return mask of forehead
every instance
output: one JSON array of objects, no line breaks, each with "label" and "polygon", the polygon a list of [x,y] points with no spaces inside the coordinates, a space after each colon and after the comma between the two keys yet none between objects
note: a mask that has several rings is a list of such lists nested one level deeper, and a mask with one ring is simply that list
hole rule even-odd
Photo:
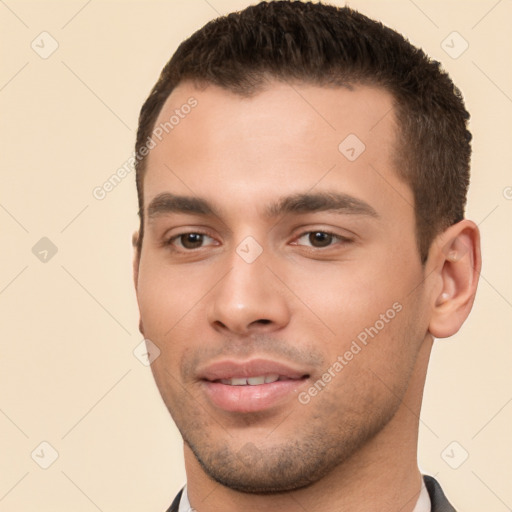
[{"label": "forehead", "polygon": [[272,83],[251,97],[244,97],[212,85],[200,90],[187,81],[177,87],[166,101],[156,121],[153,139],[156,144],[148,155],[144,188],[145,205],[158,194],[166,190],[211,198],[215,196],[223,202],[239,199],[239,206],[247,206],[247,200],[263,201],[266,196],[305,191],[314,187],[323,190],[334,189],[357,196],[370,194],[379,202],[379,197],[391,193],[382,186],[386,181],[412,201],[410,188],[400,181],[394,169],[394,154],[397,148],[395,135],[396,131],[392,96],[382,88],[365,86],[343,87],[329,87],[277,82]]},{"label": "forehead", "polygon": [[[172,138],[176,145],[185,144],[184,150],[209,141],[217,154],[226,142],[246,141],[248,137],[267,138],[267,145],[274,141],[275,145],[309,141],[314,142],[321,138],[326,142],[320,149],[325,149],[329,141],[335,142],[351,132],[366,142],[383,142],[382,135],[387,132],[387,142],[392,142],[394,131],[393,97],[381,87],[359,86],[344,86],[328,87],[273,81],[262,90],[247,98],[226,89],[211,85],[199,90],[189,82],[182,83],[174,90],[166,101],[154,125],[163,129],[162,138]],[[249,157],[250,144],[241,144],[240,149]],[[311,152],[311,143],[306,146],[301,145],[307,152]],[[259,151],[258,147],[252,146],[255,153]],[[196,135],[191,138],[191,131]]]}]

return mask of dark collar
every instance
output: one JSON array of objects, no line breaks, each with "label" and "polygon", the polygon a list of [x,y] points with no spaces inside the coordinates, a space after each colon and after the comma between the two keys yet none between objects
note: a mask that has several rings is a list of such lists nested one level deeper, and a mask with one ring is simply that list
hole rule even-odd
[{"label": "dark collar", "polygon": [[455,508],[449,503],[442,490],[439,484],[433,477],[424,474],[424,480],[431,502],[431,512],[456,512]]},{"label": "dark collar", "polygon": [[182,488],[173,501],[167,512],[178,512],[179,506],[180,501],[183,490]]},{"label": "dark collar", "polygon": [[[438,482],[432,477],[426,475],[423,477],[431,502],[431,512],[457,512],[448,501],[443,492]],[[166,512],[178,512],[181,497],[183,490],[183,488],[177,495],[169,508]]]}]

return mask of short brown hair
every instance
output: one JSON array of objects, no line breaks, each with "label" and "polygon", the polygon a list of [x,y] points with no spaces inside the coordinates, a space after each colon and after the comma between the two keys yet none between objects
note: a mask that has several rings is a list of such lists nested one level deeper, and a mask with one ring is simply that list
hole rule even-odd
[{"label": "short brown hair", "polygon": [[[449,226],[463,219],[468,185],[471,135],[467,128],[468,115],[460,92],[440,64],[412,45],[399,33],[347,7],[341,8],[326,4],[295,1],[274,1],[262,3],[211,21],[182,43],[165,67],[141,110],[136,145],[136,155],[151,135],[158,116],[167,98],[179,83],[188,80],[199,86],[212,84],[244,96],[256,95],[270,79],[299,82],[321,86],[373,85],[382,87],[392,95],[398,124],[396,159],[397,174],[412,188],[415,202],[416,233],[421,261],[426,261],[433,238]],[[143,204],[143,181],[146,158],[136,161],[136,176],[140,219],[139,252],[142,244],[144,219]]]}]

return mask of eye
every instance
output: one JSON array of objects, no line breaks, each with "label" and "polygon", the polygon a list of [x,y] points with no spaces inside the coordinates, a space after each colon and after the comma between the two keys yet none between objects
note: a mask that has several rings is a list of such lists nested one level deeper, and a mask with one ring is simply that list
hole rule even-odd
[{"label": "eye", "polygon": [[303,245],[316,248],[323,248],[331,246],[335,242],[346,242],[350,241],[347,238],[324,231],[311,231],[303,234],[295,240],[297,245]]},{"label": "eye", "polygon": [[207,235],[202,233],[192,232],[188,232],[177,235],[171,238],[168,242],[169,245],[177,246],[179,248],[189,250],[197,249],[203,247],[205,244],[212,245],[211,241],[212,242],[216,242],[213,238]]}]

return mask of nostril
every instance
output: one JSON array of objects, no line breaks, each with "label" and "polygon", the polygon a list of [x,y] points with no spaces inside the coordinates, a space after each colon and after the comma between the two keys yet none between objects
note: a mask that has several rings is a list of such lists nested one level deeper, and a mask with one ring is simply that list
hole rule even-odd
[{"label": "nostril", "polygon": [[213,323],[218,327],[222,328],[227,329],[227,326],[223,323],[222,322],[217,320]]}]

